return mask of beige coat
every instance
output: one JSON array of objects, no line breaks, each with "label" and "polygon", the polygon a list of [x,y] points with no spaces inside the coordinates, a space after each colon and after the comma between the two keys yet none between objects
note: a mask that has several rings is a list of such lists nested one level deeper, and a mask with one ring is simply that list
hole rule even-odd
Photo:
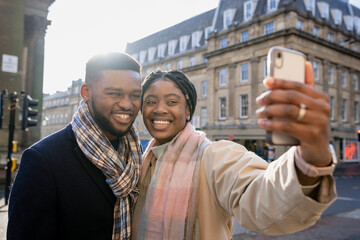
[{"label": "beige coat", "polygon": [[[224,141],[214,142],[207,147],[204,152],[200,169],[199,197],[198,210],[198,227],[201,239],[206,240],[232,239],[235,216],[238,223],[249,230],[271,235],[286,234],[302,230],[312,225],[319,219],[321,214],[336,198],[335,184],[332,176],[326,176],[330,182],[330,186],[320,183],[320,188],[330,195],[330,200],[325,203],[320,203],[304,195],[301,186],[298,181],[294,165],[294,147],[277,160],[269,164],[252,152],[247,151],[243,146],[232,142]],[[139,201],[146,196],[147,185],[144,189],[140,189]],[[157,149],[153,154],[157,156],[167,148]],[[151,177],[156,163],[149,168],[149,169]],[[142,204],[135,206],[135,212],[140,210]]]}]

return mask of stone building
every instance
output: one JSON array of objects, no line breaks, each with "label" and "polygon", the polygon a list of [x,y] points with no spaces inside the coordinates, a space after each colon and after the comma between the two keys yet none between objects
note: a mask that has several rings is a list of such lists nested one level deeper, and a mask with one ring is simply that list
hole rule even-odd
[{"label": "stone building", "polygon": [[[29,128],[29,131],[21,131],[21,122],[19,118],[22,105],[23,96],[21,92],[29,95],[34,99],[39,99],[38,109],[41,109],[43,92],[43,73],[44,51],[44,38],[47,27],[51,22],[47,20],[48,8],[55,0],[0,0],[0,62],[1,66],[0,73],[0,92],[7,90],[8,94],[4,96],[3,117],[2,129],[0,129],[0,160],[4,161],[7,156],[7,152],[9,133],[8,127],[10,118],[8,108],[10,104],[9,97],[12,93],[18,100],[16,109],[15,132],[14,140],[19,141],[19,153],[23,149],[36,141],[40,139],[40,124],[36,127]],[[41,117],[41,110],[36,118],[40,121]]]},{"label": "stone building", "polygon": [[83,83],[82,79],[77,79],[79,80],[72,81],[72,85],[68,89],[68,90],[63,92],[59,91],[54,94],[44,96],[43,103],[43,108],[41,132],[41,139],[65,127],[69,123],[71,122],[73,115],[77,110],[81,99],[80,88]]},{"label": "stone building", "polygon": [[[266,90],[261,82],[267,74],[267,54],[270,47],[280,46],[301,51],[313,65],[315,78],[315,87],[329,93],[331,104],[331,141],[334,145],[339,159],[346,162],[359,161],[359,147],[355,130],[360,127],[359,110],[360,97],[359,86],[360,64],[360,10],[343,0],[220,0],[218,7],[127,45],[126,51],[140,61],[143,66],[143,76],[158,69],[164,70],[179,69],[184,72],[195,85],[198,92],[198,103],[193,120],[195,127],[204,130],[211,140],[229,139],[240,143],[267,159],[269,146],[265,140],[265,132],[258,127],[255,112],[258,107],[255,101],[256,97]],[[276,156],[284,151],[286,147],[276,147]],[[147,135],[144,127],[139,126],[140,134]]]}]

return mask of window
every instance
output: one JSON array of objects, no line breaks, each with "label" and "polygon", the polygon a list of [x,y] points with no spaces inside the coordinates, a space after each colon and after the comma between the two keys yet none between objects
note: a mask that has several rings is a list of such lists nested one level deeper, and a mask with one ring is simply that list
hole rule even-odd
[{"label": "window", "polygon": [[347,99],[343,99],[342,102],[342,121],[345,122],[347,121]]},{"label": "window", "polygon": [[192,34],[192,38],[191,45],[192,43],[192,48],[195,48],[200,47],[200,41],[202,33],[201,31],[196,31],[198,32],[193,32]]},{"label": "window", "polygon": [[318,62],[314,61],[313,64],[314,78],[315,81],[319,81],[319,66]]},{"label": "window", "polygon": [[183,64],[182,60],[179,60],[177,63],[177,69],[182,69],[183,68]]},{"label": "window", "polygon": [[222,40],[221,38],[220,44],[220,48],[226,48],[228,43],[227,40],[227,38],[223,38]]},{"label": "window", "polygon": [[356,34],[359,35],[360,35],[360,18],[358,17],[354,17],[353,22],[355,29]]},{"label": "window", "polygon": [[187,47],[189,40],[190,37],[186,35],[187,36],[184,36],[180,37],[180,46],[179,50],[180,52],[184,52],[187,48]]},{"label": "window", "polygon": [[176,46],[178,41],[176,40],[171,40],[169,41],[168,54],[170,56],[175,54],[175,52]]},{"label": "window", "polygon": [[207,111],[206,107],[202,107],[201,110],[201,127],[204,128],[206,126],[207,122]]},{"label": "window", "polygon": [[144,63],[147,55],[147,51],[145,50],[144,50],[140,52],[139,62],[142,64]]},{"label": "window", "polygon": [[244,3],[244,21],[247,21],[251,19],[252,17],[253,12],[252,11],[252,1],[248,1]]},{"label": "window", "polygon": [[354,103],[354,116],[355,114],[354,118],[354,122],[356,123],[359,123],[359,103],[360,102],[356,101]]},{"label": "window", "polygon": [[241,95],[240,98],[240,118],[247,118],[248,116],[248,95]]},{"label": "window", "polygon": [[165,53],[166,43],[162,43],[164,44],[160,44],[159,43],[158,48],[157,54],[158,58],[163,58],[165,57]]},{"label": "window", "polygon": [[273,11],[277,9],[277,1],[275,0],[267,0],[267,6],[268,12],[269,12]]},{"label": "window", "polygon": [[349,15],[345,15],[344,17],[344,21],[346,26],[346,29],[349,31],[353,31],[354,25],[354,21],[353,17]]},{"label": "window", "polygon": [[220,98],[219,101],[219,119],[222,120],[226,119],[226,98]]},{"label": "window", "polygon": [[244,30],[241,34],[241,42],[245,42],[249,40],[249,33],[247,29],[245,32]]},{"label": "window", "polygon": [[270,34],[274,32],[274,24],[275,23],[271,22],[269,24],[268,22],[265,26],[264,31],[265,34]]},{"label": "window", "polygon": [[209,27],[205,28],[205,38],[204,36],[205,40],[204,44],[207,45],[208,41],[209,34],[212,32],[212,27]]},{"label": "window", "polygon": [[327,3],[323,2],[322,1],[320,5],[319,3],[320,7],[319,6],[320,10],[320,13],[322,18],[328,19],[329,17],[329,5]]},{"label": "window", "polygon": [[191,67],[195,65],[195,58],[196,57],[192,56],[190,58],[190,65]]},{"label": "window", "polygon": [[208,58],[203,58],[203,63],[208,63]]},{"label": "window", "polygon": [[314,36],[318,36],[319,31],[318,27],[314,26],[316,27],[313,27],[313,34]]},{"label": "window", "polygon": [[332,42],[333,40],[333,34],[332,33],[328,33],[328,38],[327,36],[328,41]]},{"label": "window", "polygon": [[297,20],[297,29],[299,30],[303,30],[303,21],[299,20]]},{"label": "window", "polygon": [[306,0],[305,2],[307,11],[313,12],[312,13],[314,16],[315,14],[315,0]]},{"label": "window", "polygon": [[223,21],[223,28],[226,29],[233,23],[234,15],[235,17],[236,10],[234,7],[233,9],[229,9],[225,11],[224,10]]},{"label": "window", "polygon": [[172,64],[168,63],[166,65],[166,71],[170,71],[171,69],[171,65]]},{"label": "window", "polygon": [[241,73],[240,80],[241,82],[245,82],[248,81],[249,68],[249,64],[247,62],[246,64],[242,64],[241,67]]},{"label": "window", "polygon": [[267,58],[265,58],[263,63],[263,67],[264,77],[263,75],[264,78],[268,76],[267,69]]},{"label": "window", "polygon": [[330,84],[334,84],[334,80],[333,67],[331,66],[330,65],[328,69],[329,81],[328,79],[329,83]]},{"label": "window", "polygon": [[154,60],[155,55],[156,51],[156,47],[152,47],[148,49],[148,61],[150,62]]},{"label": "window", "polygon": [[227,83],[227,70],[225,67],[223,70],[222,68],[219,72],[219,86],[225,86]]},{"label": "window", "polygon": [[344,70],[342,70],[342,86],[344,89],[347,85],[347,72]]},{"label": "window", "polygon": [[202,97],[206,97],[207,95],[207,81],[202,81],[202,85],[201,92]]},{"label": "window", "polygon": [[334,104],[334,97],[332,96],[330,96],[330,120],[334,120],[334,109],[335,111]]},{"label": "window", "polygon": [[357,91],[359,90],[359,86],[358,75],[356,74],[353,75],[354,86],[354,90]]},{"label": "window", "polygon": [[340,10],[338,9],[333,9],[332,12],[333,12],[333,16],[335,25],[340,25],[341,23],[342,18],[342,14]]}]

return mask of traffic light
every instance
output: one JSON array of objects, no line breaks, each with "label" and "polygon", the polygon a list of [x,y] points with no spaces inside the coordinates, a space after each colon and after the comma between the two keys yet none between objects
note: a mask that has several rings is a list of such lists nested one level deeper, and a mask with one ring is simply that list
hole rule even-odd
[{"label": "traffic light", "polygon": [[38,121],[36,119],[32,119],[29,117],[32,117],[37,116],[38,112],[39,111],[31,108],[32,107],[37,106],[39,102],[40,101],[36,99],[32,99],[29,95],[26,95],[24,98],[23,104],[22,121],[22,130],[26,130],[29,128],[27,127],[36,126]]},{"label": "traffic light", "polygon": [[357,128],[356,133],[357,131],[358,141],[360,141],[360,129],[358,129]]}]

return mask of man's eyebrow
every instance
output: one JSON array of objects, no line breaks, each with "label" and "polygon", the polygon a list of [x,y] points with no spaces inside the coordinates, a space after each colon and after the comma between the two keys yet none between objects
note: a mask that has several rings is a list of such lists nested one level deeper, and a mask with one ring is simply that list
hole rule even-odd
[{"label": "man's eyebrow", "polygon": [[[117,91],[120,92],[124,90],[121,88],[108,87],[103,90],[105,91]],[[131,92],[139,92],[140,94],[141,90],[142,89],[136,89]]]}]

